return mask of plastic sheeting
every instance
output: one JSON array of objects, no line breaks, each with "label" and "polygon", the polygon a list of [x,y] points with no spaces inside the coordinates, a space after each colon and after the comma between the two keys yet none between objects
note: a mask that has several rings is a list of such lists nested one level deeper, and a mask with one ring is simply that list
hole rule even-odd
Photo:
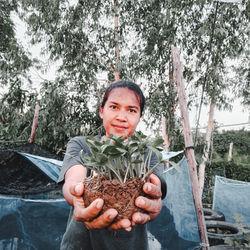
[{"label": "plastic sheeting", "polygon": [[174,250],[200,249],[200,237],[198,231],[198,227],[197,218],[193,201],[192,191],[188,165],[185,156],[178,164],[180,168],[179,172],[172,167],[163,173],[167,183],[167,197],[163,201],[163,206],[160,215],[152,222],[148,223],[149,241],[150,249],[155,250],[161,249]]},{"label": "plastic sheeting", "polygon": [[[55,250],[59,249],[61,239],[66,227],[69,210],[69,206],[64,199],[59,196],[50,196],[46,194],[39,194],[35,195],[30,195],[23,198],[15,196],[10,196],[4,195],[0,196],[0,206],[1,210],[0,219],[0,249],[14,249]],[[148,223],[148,234],[150,250],[166,249],[171,250],[175,250],[200,249],[200,239],[198,231],[197,219],[193,202],[188,166],[185,157],[178,163],[181,170],[179,173],[173,167],[162,173],[166,179],[168,187],[167,197],[163,201],[163,207],[161,212],[155,221]]]},{"label": "plastic sheeting", "polygon": [[224,177],[216,176],[215,178],[215,182],[213,198],[213,209],[222,212],[225,216],[225,221],[235,223],[240,223],[246,226],[250,227],[250,183],[246,182],[229,179]]},{"label": "plastic sheeting", "polygon": [[54,159],[47,158],[30,154],[18,152],[21,155],[27,159],[31,162],[51,179],[56,182],[59,176],[60,171],[62,166],[62,161],[61,161]]},{"label": "plastic sheeting", "polygon": [[11,250],[17,249],[18,250],[55,250],[59,248],[62,236],[66,228],[67,216],[69,213],[69,206],[64,199],[34,199],[40,196],[33,196],[33,199],[26,199],[14,197],[0,196],[0,206],[1,210],[0,217],[0,249]]}]

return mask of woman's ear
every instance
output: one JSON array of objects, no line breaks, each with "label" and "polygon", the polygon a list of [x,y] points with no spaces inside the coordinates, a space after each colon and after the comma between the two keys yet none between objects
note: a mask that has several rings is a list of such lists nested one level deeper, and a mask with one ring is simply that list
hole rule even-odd
[{"label": "woman's ear", "polygon": [[100,118],[103,119],[103,107],[100,107],[99,114]]}]

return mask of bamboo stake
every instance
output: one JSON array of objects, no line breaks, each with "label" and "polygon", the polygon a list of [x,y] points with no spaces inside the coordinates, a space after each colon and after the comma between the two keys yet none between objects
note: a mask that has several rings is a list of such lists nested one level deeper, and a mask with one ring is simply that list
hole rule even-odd
[{"label": "bamboo stake", "polygon": [[178,50],[176,47],[172,46],[172,50],[174,69],[174,78],[177,85],[178,95],[178,100],[180,108],[181,114],[185,144],[186,150],[186,155],[189,168],[191,182],[192,184],[192,190],[197,217],[199,230],[200,235],[202,243],[202,249],[209,249],[209,245],[206,228],[204,216],[203,209],[201,201],[199,197],[199,187],[197,173],[195,156],[194,154],[193,141],[191,131],[188,114],[187,105],[184,87],[183,78],[182,67]]},{"label": "bamboo stake", "polygon": [[33,119],[32,130],[29,142],[32,143],[34,142],[35,135],[35,131],[37,126],[38,119],[39,109],[40,109],[39,105],[36,105],[35,108],[34,118]]}]

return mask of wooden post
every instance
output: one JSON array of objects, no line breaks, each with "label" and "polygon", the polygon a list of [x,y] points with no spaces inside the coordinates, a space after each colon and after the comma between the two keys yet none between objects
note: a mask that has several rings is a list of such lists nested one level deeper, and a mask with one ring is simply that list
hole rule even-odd
[{"label": "wooden post", "polygon": [[36,105],[35,107],[35,111],[33,121],[31,134],[29,142],[32,143],[34,142],[35,135],[35,131],[37,126],[38,119],[39,109],[40,109],[39,105]]},{"label": "wooden post", "polygon": [[232,159],[233,143],[231,142],[229,146],[228,160],[229,163]]},{"label": "wooden post", "polygon": [[202,249],[209,249],[209,245],[206,228],[203,210],[202,203],[199,196],[199,187],[197,174],[197,170],[196,166],[197,166],[194,153],[193,142],[191,131],[188,114],[187,105],[184,87],[183,78],[182,66],[180,60],[178,49],[172,46],[172,50],[174,69],[174,78],[177,85],[178,97],[179,104],[181,113],[181,117],[183,128],[184,137],[186,150],[186,155],[189,168],[191,182],[192,184],[192,190],[194,201],[197,216],[199,231],[202,243]]}]

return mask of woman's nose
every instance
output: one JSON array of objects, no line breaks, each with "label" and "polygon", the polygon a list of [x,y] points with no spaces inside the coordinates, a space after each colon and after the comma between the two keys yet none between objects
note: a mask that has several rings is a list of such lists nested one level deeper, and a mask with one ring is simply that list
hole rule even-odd
[{"label": "woman's nose", "polygon": [[127,119],[127,115],[126,111],[122,110],[119,110],[119,111],[116,118],[119,120],[124,121],[128,120]]}]

